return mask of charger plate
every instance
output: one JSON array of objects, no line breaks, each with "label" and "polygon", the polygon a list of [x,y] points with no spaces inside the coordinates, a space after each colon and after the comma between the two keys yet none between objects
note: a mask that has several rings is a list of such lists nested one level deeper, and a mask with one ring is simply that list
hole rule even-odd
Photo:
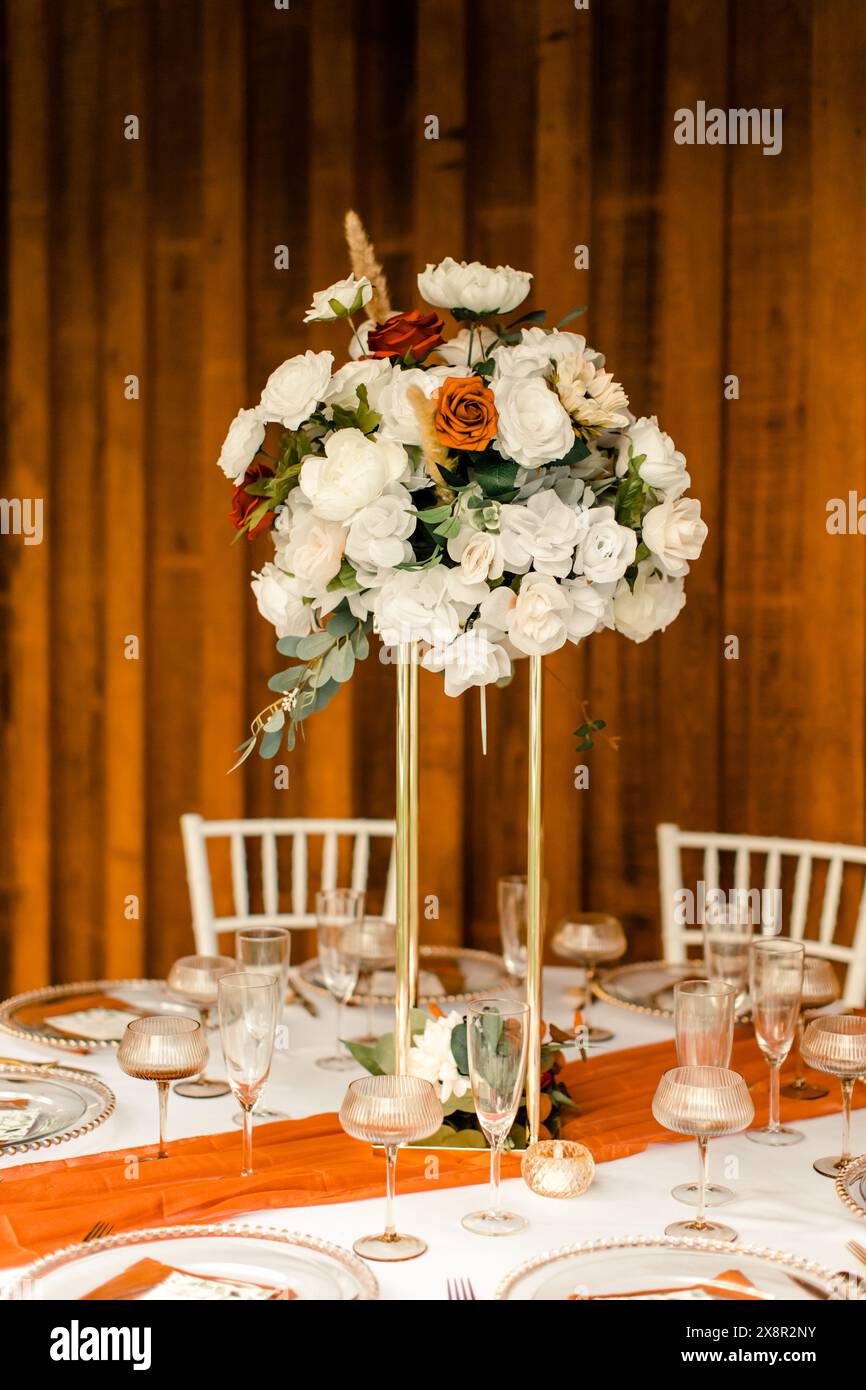
[{"label": "charger plate", "polygon": [[606,1002],[651,1016],[674,1018],[674,986],[684,980],[705,977],[702,961],[676,963],[656,960],[618,966],[601,972],[594,986],[594,993]]},{"label": "charger plate", "polygon": [[620,1301],[631,1297],[696,1301],[742,1297],[744,1287],[751,1288],[751,1299],[797,1301],[823,1300],[843,1296],[843,1283],[825,1266],[772,1250],[728,1243],[653,1236],[626,1236],[574,1244],[524,1262],[501,1281],[494,1296],[496,1300],[537,1301],[584,1301],[602,1297]]},{"label": "charger plate", "polygon": [[840,1199],[852,1214],[866,1221],[866,1154],[854,1159],[839,1174],[835,1181],[835,1190]]},{"label": "charger plate", "polygon": [[29,1042],[77,1053],[88,1053],[116,1046],[118,1038],[96,1038],[60,1029],[47,1020],[52,1016],[59,1017],[74,1010],[80,1000],[81,1011],[102,1008],[114,1011],[121,1006],[134,1016],[164,1012],[199,1015],[195,1009],[171,996],[164,980],[127,979],[93,981],[46,987],[11,997],[0,1004],[0,1030]]},{"label": "charger plate", "polygon": [[[485,951],[463,948],[422,945],[419,950],[419,1007],[434,1001],[439,1006],[467,1002],[492,994],[500,994],[513,984],[501,957]],[[394,989],[382,991],[376,988],[377,976],[361,976],[352,997],[354,1002],[380,1006],[394,1005]],[[329,997],[330,993],[323,978],[318,958],[314,957],[303,964],[294,972],[304,986],[316,993]]]},{"label": "charger plate", "polygon": [[0,1106],[26,1100],[36,1111],[34,1123],[16,1140],[0,1140],[0,1154],[26,1153],[78,1138],[94,1129],[113,1114],[117,1100],[107,1085],[95,1076],[72,1068],[54,1067],[31,1067],[23,1063],[19,1065],[0,1064]]},{"label": "charger plate", "polygon": [[349,1251],[313,1236],[253,1227],[186,1226],[140,1230],[74,1245],[45,1256],[24,1270],[10,1294],[11,1299],[32,1301],[77,1300],[123,1273],[140,1260],[151,1259],[192,1274],[290,1288],[300,1300],[376,1300],[379,1293],[377,1281],[367,1266]]}]

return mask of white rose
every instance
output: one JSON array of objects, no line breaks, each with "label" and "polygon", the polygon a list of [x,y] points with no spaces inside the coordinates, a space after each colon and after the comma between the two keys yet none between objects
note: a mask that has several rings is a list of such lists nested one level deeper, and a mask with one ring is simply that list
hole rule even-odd
[{"label": "white rose", "polygon": [[408,458],[401,444],[392,441],[368,440],[358,429],[342,429],[331,434],[325,442],[325,457],[307,456],[302,465],[299,477],[300,488],[320,516],[328,520],[349,521],[359,511],[380,496],[389,483],[399,481],[408,468]]},{"label": "white rose", "polygon": [[422,659],[422,664],[431,671],[444,671],[444,688],[448,696],[457,697],[470,687],[490,684],[509,676],[512,663],[501,645],[494,643],[483,629],[475,626],[460,634],[448,645],[432,647]]},{"label": "white rose", "polygon": [[521,343],[511,346],[503,345],[495,349],[492,355],[497,363],[494,380],[502,376],[544,376],[550,373],[552,364],[557,364],[567,357],[578,355],[585,357],[592,365],[600,370],[604,363],[604,357],[586,346],[586,340],[582,335],[556,330],[548,331],[538,326],[521,330]]},{"label": "white rose", "polygon": [[618,476],[624,476],[627,470],[630,445],[635,457],[645,455],[644,461],[638,465],[638,474],[647,485],[669,497],[679,497],[688,489],[691,480],[686,470],[686,457],[675,448],[673,440],[659,428],[656,417],[643,417],[630,424],[626,432],[620,436],[616,472]]},{"label": "white rose", "polygon": [[336,522],[323,519],[308,505],[301,505],[300,500],[289,509],[289,522],[283,522],[287,514],[286,508],[280,513],[279,525],[274,535],[279,563],[301,584],[303,594],[313,597],[319,595],[336,576],[341,568],[347,533],[345,527]]},{"label": "white rose", "polygon": [[356,568],[393,567],[414,557],[408,538],[416,528],[417,520],[412,511],[412,499],[406,488],[399,484],[389,484],[381,496],[357,513],[351,522],[346,543],[346,553]]},{"label": "white rose", "polygon": [[409,641],[424,641],[434,644],[449,644],[458,634],[462,621],[471,609],[453,596],[448,576],[457,572],[438,565],[428,570],[396,571],[377,592],[373,604],[383,642],[390,646]]},{"label": "white rose", "polygon": [[451,366],[464,366],[469,364],[469,351],[471,346],[473,363],[477,363],[485,359],[489,349],[497,340],[497,334],[488,327],[481,325],[472,330],[465,328],[459,331],[454,337],[437,348],[437,353]]},{"label": "white rose", "polygon": [[223,444],[218,462],[219,466],[227,477],[236,485],[242,481],[248,468],[257,454],[265,435],[265,426],[257,412],[252,409],[241,409],[231,424]]},{"label": "white rose", "polygon": [[464,524],[457,536],[448,539],[447,548],[449,556],[458,562],[463,578],[471,584],[501,578],[504,568],[504,561],[500,536],[494,533],[476,530],[471,524]]},{"label": "white rose", "polygon": [[571,599],[554,578],[544,575],[529,574],[522,578],[519,591],[515,594],[510,588],[499,587],[482,602],[480,616],[483,623],[496,631],[504,632],[516,650],[526,655],[545,655],[563,646],[568,637],[567,622],[571,607]]},{"label": "white rose", "polygon": [[613,622],[611,598],[582,576],[563,580],[561,586],[572,603],[566,621],[569,639],[573,642],[577,642],[604,627],[611,627]]},{"label": "white rose", "polygon": [[531,553],[533,570],[541,573],[563,578],[571,572],[576,544],[586,533],[590,524],[588,511],[567,506],[553,489],[546,489],[530,497],[523,508],[537,519],[538,525],[526,539]]},{"label": "white rose", "polygon": [[570,419],[556,395],[540,377],[518,378],[503,377],[492,385],[498,417],[498,426],[494,447],[499,453],[528,468],[536,468],[565,456],[574,445],[575,437]]},{"label": "white rose", "polygon": [[613,506],[596,506],[587,513],[589,524],[586,534],[578,545],[574,568],[576,574],[584,574],[588,580],[598,583],[607,583],[621,578],[634,560],[637,547],[637,539],[635,531],[616,523]]},{"label": "white rose", "polygon": [[332,353],[307,351],[286,361],[271,374],[262,393],[259,412],[263,419],[278,421],[289,429],[296,430],[325,398],[334,358]]},{"label": "white rose", "polygon": [[348,347],[348,354],[351,359],[356,360],[363,358],[369,350],[368,338],[370,332],[376,328],[376,323],[368,318],[357,326],[350,339]]},{"label": "white rose", "polygon": [[389,380],[378,394],[376,407],[382,417],[379,428],[380,438],[397,440],[406,445],[420,445],[422,439],[419,421],[414,408],[408,398],[409,389],[414,386],[420,388],[428,400],[442,383],[442,378],[429,371],[418,368],[401,369],[394,369]]},{"label": "white rose", "polygon": [[644,542],[666,574],[680,577],[688,572],[688,561],[698,558],[709,530],[700,515],[701,505],[698,499],[682,497],[676,498],[668,497],[663,503],[651,509],[643,518],[642,529]]},{"label": "white rose", "polygon": [[654,572],[652,561],[643,561],[631,591],[626,580],[620,581],[613,599],[613,617],[616,630],[637,643],[643,642],[655,632],[663,630],[678,616],[686,601],[682,579],[664,577]]},{"label": "white rose", "polygon": [[450,309],[463,309],[475,314],[508,313],[523,301],[528,294],[532,277],[529,273],[514,270],[508,266],[488,267],[479,262],[456,262],[449,256],[436,266],[429,264],[417,277],[418,288],[422,298],[429,304]]},{"label": "white rose", "polygon": [[296,580],[282,572],[276,564],[268,562],[264,565],[260,573],[253,575],[252,587],[260,614],[275,627],[278,637],[293,636],[307,636],[315,629],[315,621],[312,605],[304,603],[301,585]]},{"label": "white rose", "polygon": [[531,566],[536,534],[540,524],[539,517],[525,505],[503,504],[500,511],[500,544],[505,568],[515,574],[525,573]]},{"label": "white rose", "polygon": [[347,363],[333,375],[324,398],[327,405],[338,406],[351,410],[356,409],[359,403],[357,389],[360,384],[366,387],[368,404],[374,409],[378,409],[377,402],[382,390],[391,378],[392,370],[390,362],[377,359],[367,359]]},{"label": "white rose", "polygon": [[521,338],[523,345],[534,345],[543,348],[548,360],[558,363],[565,357],[573,355],[583,355],[600,370],[604,365],[605,359],[603,355],[588,345],[583,335],[557,329],[547,330],[539,325],[522,329]]},{"label": "white rose", "polygon": [[[331,321],[356,312],[371,300],[373,292],[372,284],[365,275],[356,280],[353,272],[347,277],[331,285],[327,289],[314,293],[313,302],[305,316],[304,322]],[[332,305],[332,300],[339,305],[341,312],[336,312]]]}]

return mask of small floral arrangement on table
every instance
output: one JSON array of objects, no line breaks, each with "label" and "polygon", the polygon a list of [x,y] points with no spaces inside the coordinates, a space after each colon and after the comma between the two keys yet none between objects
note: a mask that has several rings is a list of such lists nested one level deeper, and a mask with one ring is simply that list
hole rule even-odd
[{"label": "small floral arrangement on table", "polygon": [[[293,748],[299,725],[330,701],[368,652],[373,629],[387,645],[421,642],[423,666],[443,673],[447,695],[510,680],[515,659],[550,653],[608,627],[639,643],[674,620],[685,603],[684,578],[707,536],[698,500],[685,495],[690,485],[685,459],[653,418],[634,419],[624,390],[583,336],[565,328],[581,309],[547,329],[543,309],[512,316],[530,294],[531,273],[445,259],[417,275],[418,291],[430,309],[393,310],[384,273],[356,214],[345,218],[352,273],[315,295],[304,322],[333,322],[350,328],[349,360],[335,370],[333,352],[309,350],[288,359],[270,375],[257,407],[241,410],[229,429],[218,463],[234,485],[232,521],[250,539],[270,531],[276,553],[251,580],[260,611],[276,627],[278,652],[293,662],[269,681],[277,698],[257,716],[239,753],[274,757],[284,740]],[[443,309],[459,328],[446,340]]]},{"label": "small floral arrangement on table", "polygon": [[[424,1146],[487,1148],[487,1141],[478,1123],[470,1084],[465,1017],[456,1011],[445,1014],[434,1005],[430,1005],[430,1012],[414,1009],[411,1016],[412,1043],[409,1055],[408,1074],[430,1081],[435,1087],[443,1107],[444,1123],[438,1132],[423,1142]],[[539,1138],[557,1138],[567,1120],[577,1114],[577,1107],[560,1075],[567,1060],[564,1049],[576,1046],[585,1061],[586,1053],[580,1029],[571,1035],[553,1025],[544,1025],[541,1052],[541,1097]],[[350,1053],[371,1075],[390,1074],[396,1070],[394,1035],[388,1032],[371,1045],[342,1040]],[[509,1149],[526,1147],[527,1117],[525,1102],[519,1109],[505,1146]]]}]

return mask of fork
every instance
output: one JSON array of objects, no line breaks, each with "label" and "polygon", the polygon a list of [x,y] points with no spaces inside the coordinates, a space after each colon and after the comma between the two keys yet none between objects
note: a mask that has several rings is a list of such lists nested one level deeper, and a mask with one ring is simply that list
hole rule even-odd
[{"label": "fork", "polygon": [[847,1248],[861,1264],[866,1265],[866,1248],[853,1239],[847,1243]]},{"label": "fork", "polygon": [[447,1301],[476,1301],[476,1296],[470,1279],[453,1279],[449,1278],[447,1281]]},{"label": "fork", "polygon": [[99,1240],[110,1235],[113,1230],[113,1224],[105,1221],[97,1221],[86,1234],[82,1237],[82,1243],[87,1243]]}]

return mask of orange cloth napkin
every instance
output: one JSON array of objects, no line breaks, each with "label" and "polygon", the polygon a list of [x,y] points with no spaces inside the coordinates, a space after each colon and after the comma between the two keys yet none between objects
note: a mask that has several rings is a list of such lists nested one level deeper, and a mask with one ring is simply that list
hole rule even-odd
[{"label": "orange cloth napkin", "polygon": [[[81,1240],[97,1221],[111,1222],[115,1233],[144,1227],[217,1221],[251,1212],[380,1197],[385,1189],[383,1156],[343,1133],[336,1115],[324,1114],[297,1121],[274,1122],[256,1129],[254,1148],[255,1174],[242,1180],[239,1175],[241,1138],[238,1131],[171,1142],[167,1160],[137,1164],[137,1155],[153,1152],[151,1148],[32,1163],[7,1170],[0,1185],[0,1267],[26,1263],[38,1255]],[[581,1110],[565,1127],[569,1135],[587,1144],[598,1163],[642,1151],[648,1144],[683,1139],[661,1128],[651,1116],[651,1102],[661,1071],[677,1064],[673,1041],[614,1052],[567,1065],[562,1074]],[[468,1185],[488,1180],[487,1151],[407,1149],[401,1150],[397,1185],[402,1192]],[[749,1031],[738,1029],[731,1065],[752,1084],[759,1122],[766,1111],[767,1067]],[[840,1109],[839,1088],[831,1084],[828,1099],[810,1102],[783,1101],[782,1117],[792,1121]],[[520,1175],[519,1154],[503,1161],[503,1178]],[[863,1094],[854,1103],[866,1103]]]}]

